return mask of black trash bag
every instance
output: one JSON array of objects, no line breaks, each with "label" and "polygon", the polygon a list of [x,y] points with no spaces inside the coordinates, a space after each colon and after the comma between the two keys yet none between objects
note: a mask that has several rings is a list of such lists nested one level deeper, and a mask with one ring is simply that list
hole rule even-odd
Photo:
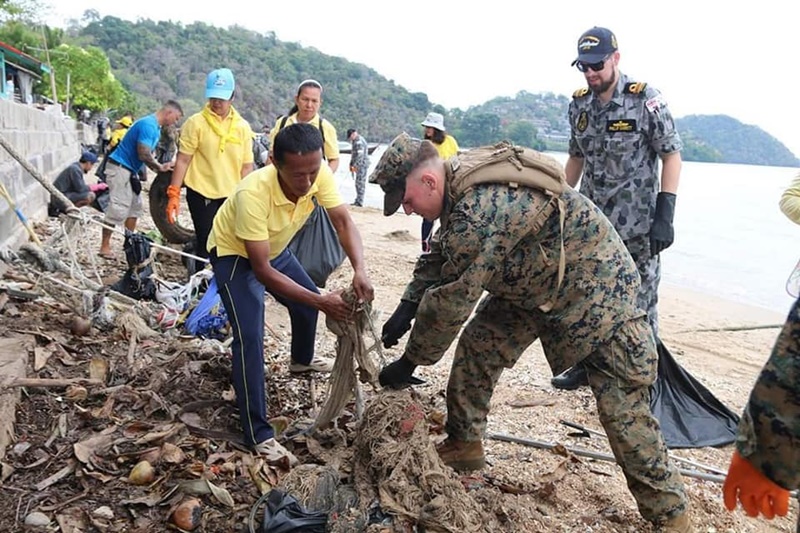
[{"label": "black trash bag", "polygon": [[660,339],[656,337],[657,349],[659,358],[657,379],[651,388],[650,408],[653,414],[659,421],[666,445],[669,449],[711,447],[718,447],[733,443],[735,439],[739,420],[739,416],[719,401],[709,390],[678,364]]},{"label": "black trash bag", "polygon": [[124,248],[128,269],[122,278],[111,286],[112,289],[135,299],[142,300],[155,300],[156,287],[155,283],[150,277],[153,273],[150,255],[151,251],[150,240],[143,234],[126,230],[125,235]]},{"label": "black trash bag", "polygon": [[279,489],[272,489],[268,495],[261,529],[261,533],[325,533],[328,517],[326,511],[308,511],[291,495]]},{"label": "black trash bag", "polygon": [[339,241],[337,233],[325,209],[319,205],[314,197],[315,208],[302,228],[289,243],[288,247],[293,253],[314,282],[319,288],[324,288],[328,278],[333,271],[341,265],[346,255]]},{"label": "black trash bag", "polygon": [[106,211],[110,203],[110,192],[107,188],[100,191],[96,192],[95,198],[91,205],[95,209],[102,212]]}]

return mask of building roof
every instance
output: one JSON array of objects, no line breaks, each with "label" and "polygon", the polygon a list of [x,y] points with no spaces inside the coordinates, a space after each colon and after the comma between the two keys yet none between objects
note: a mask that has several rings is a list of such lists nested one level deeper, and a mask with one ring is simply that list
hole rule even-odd
[{"label": "building roof", "polygon": [[10,64],[35,76],[40,79],[42,72],[49,73],[50,71],[49,67],[37,59],[4,42],[0,41],[0,53],[4,58],[5,62]]}]

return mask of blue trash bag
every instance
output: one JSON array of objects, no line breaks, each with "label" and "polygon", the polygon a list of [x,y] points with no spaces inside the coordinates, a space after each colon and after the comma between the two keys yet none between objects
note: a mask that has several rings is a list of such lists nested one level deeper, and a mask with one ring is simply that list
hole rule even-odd
[{"label": "blue trash bag", "polygon": [[219,295],[216,279],[212,278],[204,295],[187,318],[184,327],[189,334],[197,336],[215,338],[224,338],[225,334],[223,331],[228,321],[227,315],[223,304]]}]

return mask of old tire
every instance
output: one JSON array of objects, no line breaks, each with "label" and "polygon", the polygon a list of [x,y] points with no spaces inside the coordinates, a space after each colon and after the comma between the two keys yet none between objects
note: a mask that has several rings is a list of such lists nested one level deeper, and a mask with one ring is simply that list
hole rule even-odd
[{"label": "old tire", "polygon": [[151,218],[166,242],[177,244],[184,244],[193,239],[195,235],[193,230],[184,227],[177,223],[170,223],[166,217],[167,197],[166,190],[171,181],[172,171],[158,173],[150,187],[149,196],[149,205]]}]

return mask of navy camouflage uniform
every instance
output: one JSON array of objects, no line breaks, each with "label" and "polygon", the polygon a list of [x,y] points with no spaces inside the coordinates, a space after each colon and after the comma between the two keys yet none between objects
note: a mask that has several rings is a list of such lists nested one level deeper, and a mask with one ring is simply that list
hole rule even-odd
[{"label": "navy camouflage uniform", "polygon": [[359,206],[363,206],[365,192],[365,188],[369,163],[368,147],[367,142],[361,134],[356,134],[356,138],[351,143],[351,161],[350,165],[356,168],[355,184],[356,192],[355,204]]},{"label": "navy camouflage uniform", "polygon": [[[584,360],[600,418],[614,454],[622,468],[643,517],[655,523],[687,512],[687,503],[682,478],[669,456],[658,425],[649,408],[649,387],[656,377],[657,357],[654,338],[643,311],[635,305],[640,282],[637,269],[614,228],[596,206],[568,186],[560,196],[564,219],[562,231],[557,208],[536,229],[531,222],[552,199],[540,190],[494,183],[477,185],[458,195],[449,194],[440,220],[441,226],[430,253],[420,256],[403,299],[419,303],[404,357],[416,365],[431,365],[439,361],[480,299],[479,307],[460,335],[447,388],[447,432],[450,438],[468,442],[483,439],[492,393],[504,369],[513,367],[524,351],[539,338],[552,371],[556,374]],[[563,240],[565,267],[562,282],[557,283]],[[381,162],[370,180],[390,189],[381,180]],[[452,159],[447,162],[447,183],[452,182]]]},{"label": "navy camouflage uniform", "polygon": [[633,257],[641,277],[641,288],[637,304],[647,312],[649,321],[658,335],[657,294],[660,277],[660,256],[650,254],[649,234],[656,209],[656,201],[660,186],[659,171],[659,156],[680,151],[683,146],[668,107],[661,94],[648,84],[633,82],[622,73],[611,100],[605,105],[586,87],[575,92],[569,107],[569,120],[571,127],[569,155],[585,159],[579,191],[593,201],[610,220]]}]

